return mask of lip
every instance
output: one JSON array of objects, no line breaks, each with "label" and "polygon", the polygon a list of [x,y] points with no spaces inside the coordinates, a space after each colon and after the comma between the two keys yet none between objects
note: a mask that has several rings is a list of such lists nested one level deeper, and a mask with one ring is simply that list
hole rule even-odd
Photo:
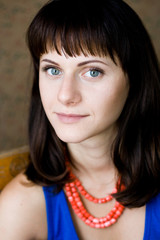
[{"label": "lip", "polygon": [[74,114],[70,114],[60,113],[56,113],[57,116],[60,121],[64,123],[75,123],[88,116],[89,115],[84,115]]}]

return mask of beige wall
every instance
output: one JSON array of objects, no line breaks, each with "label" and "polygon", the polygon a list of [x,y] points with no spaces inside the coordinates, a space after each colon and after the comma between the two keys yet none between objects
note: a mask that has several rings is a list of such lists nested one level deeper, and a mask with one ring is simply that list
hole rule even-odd
[{"label": "beige wall", "polygon": [[[30,60],[28,51],[25,45],[25,31],[30,21],[37,11],[46,1],[38,0],[29,0],[25,1],[19,0],[0,0],[0,151],[2,151],[27,144],[27,127],[28,105],[31,79],[30,66]],[[151,36],[160,60],[160,43],[159,39],[160,33],[160,0],[126,0],[137,12],[141,17]]]}]

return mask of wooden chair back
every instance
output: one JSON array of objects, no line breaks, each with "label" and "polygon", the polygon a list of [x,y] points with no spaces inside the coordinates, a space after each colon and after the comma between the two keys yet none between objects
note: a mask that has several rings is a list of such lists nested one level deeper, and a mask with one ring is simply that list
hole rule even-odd
[{"label": "wooden chair back", "polygon": [[15,149],[6,152],[0,153],[0,192],[6,184],[19,173],[26,168],[29,162],[29,151],[28,146],[25,146]]}]

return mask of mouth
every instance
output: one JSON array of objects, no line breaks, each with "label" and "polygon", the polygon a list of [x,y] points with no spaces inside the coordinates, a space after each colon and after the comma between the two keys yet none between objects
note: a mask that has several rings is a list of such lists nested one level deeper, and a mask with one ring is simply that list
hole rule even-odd
[{"label": "mouth", "polygon": [[59,120],[64,123],[74,123],[78,122],[83,119],[87,117],[88,115],[71,114],[59,113],[56,112],[56,114]]}]

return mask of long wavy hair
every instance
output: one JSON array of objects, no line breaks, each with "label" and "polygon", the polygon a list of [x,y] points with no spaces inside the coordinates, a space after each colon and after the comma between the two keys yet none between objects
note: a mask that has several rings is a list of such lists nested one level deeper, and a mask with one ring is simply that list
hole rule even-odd
[{"label": "long wavy hair", "polygon": [[26,171],[27,178],[40,185],[51,185],[56,184],[60,190],[66,182],[69,181],[69,175],[66,168],[65,159],[68,154],[65,149],[66,144],[59,139],[47,118],[41,102],[39,87],[39,62],[40,56],[51,49],[56,50],[58,54],[64,53],[70,56],[76,56],[81,54],[97,56],[110,56],[112,60],[116,63],[115,55],[119,60],[123,71],[127,74],[130,87],[129,94],[122,112],[118,120],[118,132],[112,148],[112,155],[115,166],[119,172],[121,183],[125,185],[125,191],[120,191],[113,196],[124,205],[130,207],[138,207],[142,206],[160,191],[160,75],[158,63],[150,38],[138,15],[122,0],[112,0],[98,1],[97,5],[91,1],[75,0],[77,1],[65,0],[55,0],[49,2],[42,7],[33,20],[30,25],[27,32],[27,42],[32,57],[34,70],[33,85],[31,96],[30,112],[29,119],[29,136],[30,154],[31,162]]}]

